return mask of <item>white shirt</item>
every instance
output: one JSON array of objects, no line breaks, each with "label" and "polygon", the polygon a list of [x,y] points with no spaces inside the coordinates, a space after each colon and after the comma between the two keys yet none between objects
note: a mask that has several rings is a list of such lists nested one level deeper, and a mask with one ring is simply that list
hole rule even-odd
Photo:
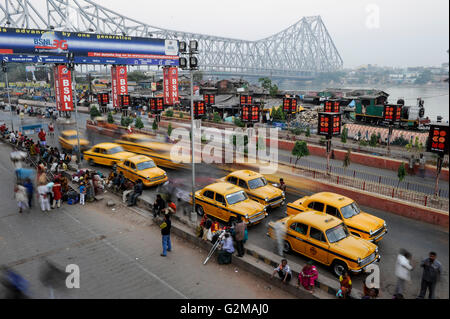
[{"label": "white shirt", "polygon": [[38,192],[41,197],[41,198],[48,193],[48,189],[46,185],[42,185],[38,187]]},{"label": "white shirt", "polygon": [[397,260],[395,270],[395,275],[399,278],[405,280],[410,281],[410,272],[413,268],[410,263],[408,259],[404,256],[400,254],[399,254],[397,258]]}]

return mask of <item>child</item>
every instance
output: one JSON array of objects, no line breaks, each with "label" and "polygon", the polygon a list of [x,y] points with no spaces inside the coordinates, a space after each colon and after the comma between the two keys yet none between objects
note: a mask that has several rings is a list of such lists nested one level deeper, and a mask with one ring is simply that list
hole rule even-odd
[{"label": "child", "polygon": [[80,192],[80,203],[81,205],[85,205],[85,200],[86,190],[85,183],[83,182],[81,182],[79,190]]}]

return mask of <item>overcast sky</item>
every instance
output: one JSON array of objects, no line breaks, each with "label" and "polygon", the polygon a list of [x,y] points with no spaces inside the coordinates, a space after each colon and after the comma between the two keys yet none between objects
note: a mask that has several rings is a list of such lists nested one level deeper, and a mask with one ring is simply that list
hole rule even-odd
[{"label": "overcast sky", "polygon": [[[256,40],[269,36],[290,26],[305,16],[320,15],[344,61],[345,67],[353,67],[365,64],[374,64],[399,67],[424,65],[429,66],[439,66],[449,60],[447,52],[449,48],[449,0],[271,0],[229,0],[225,1],[209,0],[175,0],[163,1],[141,0],[96,0],[97,3],[122,14],[151,25],[174,30],[194,32],[250,40]],[[379,19],[376,18],[379,9]]]}]

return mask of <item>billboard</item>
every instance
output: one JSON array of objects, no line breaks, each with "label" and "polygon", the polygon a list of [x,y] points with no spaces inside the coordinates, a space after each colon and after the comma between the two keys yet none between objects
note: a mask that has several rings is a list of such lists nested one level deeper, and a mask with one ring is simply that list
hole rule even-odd
[{"label": "billboard", "polygon": [[118,35],[111,35],[71,32],[66,32],[43,30],[12,28],[0,28],[0,54],[31,54],[48,56],[61,55],[65,55],[70,52],[77,56],[96,58],[150,59],[174,59],[178,60],[178,40],[170,40],[147,38],[142,38]]},{"label": "billboard", "polygon": [[339,113],[321,113],[323,112],[319,113],[318,126],[318,134],[321,135],[328,136],[326,137],[330,138],[333,136],[340,135],[341,131],[341,114]]},{"label": "billboard", "polygon": [[449,124],[432,124],[430,127],[430,131],[428,140],[427,145],[427,151],[438,154],[443,156],[449,153]]},{"label": "billboard", "polygon": [[163,69],[163,78],[164,104],[167,105],[172,105],[176,104],[179,100],[178,89],[178,69],[175,67],[167,67]]},{"label": "billboard", "polygon": [[338,101],[326,101],[324,105],[324,112],[327,113],[340,113],[340,102]]},{"label": "billboard", "polygon": [[127,70],[126,66],[115,66],[115,65],[111,67],[112,83],[112,93],[113,107],[118,108],[122,106],[120,102],[119,97],[121,95],[127,95],[128,93]]},{"label": "billboard", "polygon": [[74,107],[73,98],[71,71],[64,65],[58,65],[54,67],[55,81],[55,86],[56,106],[58,111],[73,111]]}]

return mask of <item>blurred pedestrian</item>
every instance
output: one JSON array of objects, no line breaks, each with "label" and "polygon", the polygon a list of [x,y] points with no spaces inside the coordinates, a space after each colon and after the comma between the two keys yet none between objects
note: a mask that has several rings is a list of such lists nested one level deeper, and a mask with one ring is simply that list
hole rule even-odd
[{"label": "blurred pedestrian", "polygon": [[397,257],[395,269],[395,274],[397,278],[397,282],[395,290],[394,299],[404,299],[404,295],[405,285],[407,281],[410,281],[410,273],[413,268],[410,262],[411,258],[411,254],[405,250],[402,249]]},{"label": "blurred pedestrian", "polygon": [[277,273],[283,283],[287,284],[291,280],[292,276],[292,273],[288,264],[288,262],[286,259],[282,259],[281,264],[276,268],[274,270],[271,277],[273,278]]},{"label": "blurred pedestrian", "polygon": [[44,130],[44,129],[41,128],[39,133],[38,134],[38,138],[40,139],[41,145],[47,146],[46,145],[46,134]]},{"label": "blurred pedestrian", "polygon": [[162,211],[165,208],[166,204],[161,195],[159,194],[157,194],[156,200],[154,204],[153,205],[153,213],[154,217],[160,216],[159,215]]},{"label": "blurred pedestrian", "polygon": [[352,282],[349,274],[348,271],[345,271],[340,277],[339,279],[340,283],[340,290],[339,290],[337,295],[341,298],[348,299],[351,293],[352,287]]},{"label": "blurred pedestrian", "polygon": [[25,182],[23,186],[25,187],[27,191],[28,205],[31,211],[32,206],[34,190],[34,186],[31,180],[28,177]]},{"label": "blurred pedestrian", "polygon": [[17,184],[14,189],[15,194],[15,198],[17,202],[19,209],[19,213],[23,213],[23,209],[25,209],[29,208],[28,203],[28,199],[27,192],[26,188],[19,184]]},{"label": "blurred pedestrian", "polygon": [[80,197],[80,203],[81,205],[85,205],[86,188],[84,182],[81,182],[79,187]]},{"label": "blurred pedestrian", "polygon": [[429,257],[422,261],[420,265],[423,269],[423,273],[422,277],[420,293],[419,294],[418,299],[424,299],[426,294],[427,290],[429,291],[429,299],[435,299],[435,292],[436,284],[439,279],[442,272],[442,267],[440,262],[436,259],[437,255],[435,252],[430,252]]},{"label": "blurred pedestrian", "polygon": [[52,208],[55,209],[56,207],[60,209],[62,197],[62,192],[61,194],[62,187],[60,183],[59,179],[55,179],[55,181],[52,189],[53,193],[53,199]]},{"label": "blurred pedestrian", "polygon": [[43,212],[47,211],[48,213],[51,210],[50,205],[48,194],[48,188],[46,184],[40,184],[40,185],[38,188],[38,192],[40,201],[41,211]]},{"label": "blurred pedestrian", "polygon": [[286,193],[287,185],[285,183],[283,178],[280,178],[280,183],[279,187],[282,191]]}]

